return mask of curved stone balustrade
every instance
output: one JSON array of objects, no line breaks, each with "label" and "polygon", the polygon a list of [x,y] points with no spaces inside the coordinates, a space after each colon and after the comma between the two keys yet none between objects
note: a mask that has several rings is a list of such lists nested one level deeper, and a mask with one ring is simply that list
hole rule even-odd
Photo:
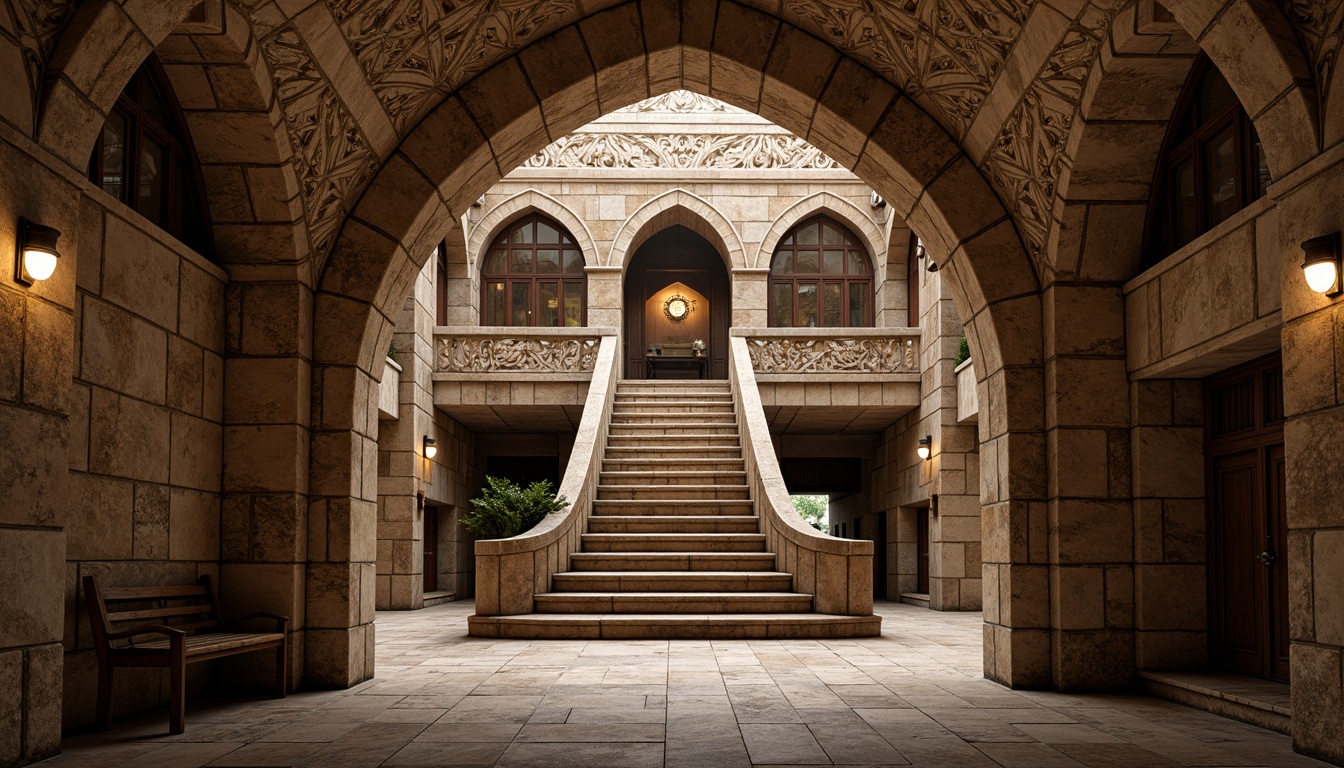
[{"label": "curved stone balustrade", "polygon": [[769,329],[743,329],[734,331],[734,336],[742,337],[753,371],[762,374],[919,374],[919,333],[913,329],[815,329],[773,328]]},{"label": "curved stone balustrade", "polygon": [[571,503],[564,511],[550,514],[534,528],[514,538],[476,541],[476,615],[483,616],[527,614],[534,612],[534,594],[548,591],[553,574],[569,570],[569,554],[581,550],[580,537],[585,532],[599,477],[619,373],[616,363],[617,337],[605,334],[594,340],[593,374],[570,459],[558,492]]},{"label": "curved stone balustrade", "polygon": [[778,570],[793,573],[793,591],[814,594],[814,610],[819,613],[858,616],[872,615],[873,609],[873,541],[837,538],[823,533],[806,523],[793,507],[779,466],[758,391],[746,337],[731,338],[729,371],[751,496],[755,500],[762,533],[767,535],[767,550],[775,553],[779,561]]}]

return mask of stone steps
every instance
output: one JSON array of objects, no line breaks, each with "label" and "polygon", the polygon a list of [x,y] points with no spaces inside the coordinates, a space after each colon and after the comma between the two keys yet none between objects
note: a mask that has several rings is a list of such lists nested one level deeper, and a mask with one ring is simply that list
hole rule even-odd
[{"label": "stone steps", "polygon": [[590,516],[588,528],[590,534],[615,534],[619,533],[662,534],[674,533],[688,535],[714,533],[757,533],[760,524],[754,515],[739,516],[719,515],[698,516],[694,515],[662,516],[638,515],[634,516],[612,515]]},{"label": "stone steps", "polygon": [[812,610],[812,595],[787,592],[691,592],[672,595],[662,592],[632,593],[548,593],[535,596],[538,611],[561,613],[615,613],[619,614],[694,613],[806,613]]},{"label": "stone steps", "polygon": [[681,571],[698,572],[702,571],[721,572],[759,572],[774,568],[776,559],[775,553],[722,551],[664,552],[628,551],[624,552],[578,552],[570,554],[570,566],[573,572],[623,572],[646,571],[658,572]]},{"label": "stone steps", "polygon": [[534,595],[535,614],[471,618],[471,633],[478,636],[536,638],[704,639],[709,638],[814,638],[871,636],[879,633],[880,618],[816,615],[813,595],[793,592],[793,574],[777,571],[777,558],[762,533],[745,467],[732,393],[726,382],[620,382],[595,495],[579,551],[569,554],[569,570],[553,575],[551,591]]},{"label": "stone steps", "polygon": [[601,592],[608,593],[651,592],[682,593],[687,592],[790,592],[792,581],[792,574],[770,571],[679,571],[570,571],[558,573],[554,576],[553,590],[559,592]]},{"label": "stone steps", "polygon": [[604,500],[651,500],[664,499],[671,495],[689,499],[706,500],[749,500],[749,487],[745,485],[716,484],[710,485],[696,485],[682,484],[671,486],[666,484],[656,485],[642,485],[628,484],[610,485],[599,483],[596,498]]},{"label": "stone steps", "polygon": [[568,614],[547,613],[512,616],[483,617],[473,616],[468,619],[472,636],[511,638],[620,639],[804,639],[870,637],[880,635],[881,618],[876,616],[845,616],[809,613],[764,614],[720,613],[685,614],[620,614],[582,613]]},{"label": "stone steps", "polygon": [[593,500],[593,516],[608,514],[627,516],[644,515],[676,516],[683,515],[729,515],[738,516],[751,515],[754,510],[753,502],[749,500],[689,499],[600,499]]},{"label": "stone steps", "polygon": [[680,471],[666,470],[652,470],[643,472],[621,471],[601,471],[598,483],[603,486],[630,485],[650,486],[659,485],[668,486],[710,484],[720,483],[734,485],[746,483],[746,472],[742,470],[684,470]]},{"label": "stone steps", "polygon": [[621,552],[764,552],[767,539],[763,533],[692,533],[678,532],[656,533],[590,533],[582,535],[583,550],[588,553]]}]

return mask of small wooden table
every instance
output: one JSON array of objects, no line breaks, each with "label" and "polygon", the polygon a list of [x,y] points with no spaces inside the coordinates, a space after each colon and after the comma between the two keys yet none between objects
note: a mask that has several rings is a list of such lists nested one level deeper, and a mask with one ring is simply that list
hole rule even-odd
[{"label": "small wooden table", "polygon": [[[693,378],[704,379],[707,375],[707,358],[703,356],[646,354],[646,368],[649,379],[678,379]],[[675,375],[683,373],[693,375]]]}]

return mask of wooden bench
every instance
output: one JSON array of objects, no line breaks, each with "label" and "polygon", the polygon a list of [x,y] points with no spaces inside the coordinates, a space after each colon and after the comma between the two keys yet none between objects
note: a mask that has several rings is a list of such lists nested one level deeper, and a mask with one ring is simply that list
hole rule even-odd
[{"label": "wooden bench", "polygon": [[[198,585],[99,588],[92,576],[86,576],[82,581],[99,668],[97,704],[97,725],[103,729],[109,728],[112,674],[116,667],[166,668],[170,670],[170,734],[184,732],[185,665],[268,648],[276,648],[275,693],[279,699],[286,695],[287,627],[289,618],[269,613],[256,613],[226,624],[219,619],[217,598],[210,576],[202,576]],[[274,632],[243,631],[236,626],[257,619],[274,620]],[[113,625],[131,625],[117,630]]]}]

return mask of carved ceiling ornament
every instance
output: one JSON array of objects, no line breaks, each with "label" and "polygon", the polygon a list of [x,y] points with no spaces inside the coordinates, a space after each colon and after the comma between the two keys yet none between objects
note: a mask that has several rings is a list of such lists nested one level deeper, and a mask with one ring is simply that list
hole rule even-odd
[{"label": "carved ceiling ornament", "polygon": [[705,113],[751,114],[717,99],[686,90],[675,90],[664,94],[646,99],[629,106],[615,110],[614,113],[667,113],[682,114]]},{"label": "carved ceiling ornament", "polygon": [[1344,3],[1339,0],[1280,0],[1281,5],[1304,45],[1316,77],[1318,103],[1323,109],[1331,88],[1333,75],[1344,43]]},{"label": "carved ceiling ornament", "polygon": [[42,88],[46,63],[55,45],[56,40],[74,8],[75,0],[4,0],[16,25],[16,31],[22,51],[35,115]]},{"label": "carved ceiling ornament", "polygon": [[785,169],[796,170],[843,169],[842,165],[798,137],[784,134],[634,134],[581,133],[568,136],[554,142],[522,164],[524,168],[655,169]]}]

